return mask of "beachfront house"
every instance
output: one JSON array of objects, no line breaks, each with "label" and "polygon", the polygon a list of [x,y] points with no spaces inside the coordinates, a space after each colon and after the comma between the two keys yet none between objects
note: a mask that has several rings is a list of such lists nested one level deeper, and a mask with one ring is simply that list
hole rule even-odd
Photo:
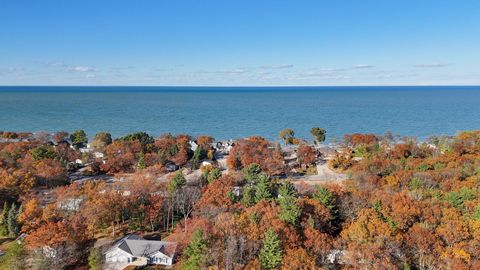
[{"label": "beachfront house", "polygon": [[193,152],[198,148],[198,144],[194,141],[189,141],[190,147],[190,148]]},{"label": "beachfront house", "polygon": [[224,155],[228,155],[230,151],[235,144],[233,140],[230,140],[226,141],[218,141],[214,146],[215,151],[220,154]]},{"label": "beachfront house", "polygon": [[113,246],[106,251],[105,256],[106,263],[122,264],[149,265],[161,265],[170,266],[174,263],[176,252],[176,243],[170,242],[151,240],[147,240],[137,235],[128,235],[115,242]]}]

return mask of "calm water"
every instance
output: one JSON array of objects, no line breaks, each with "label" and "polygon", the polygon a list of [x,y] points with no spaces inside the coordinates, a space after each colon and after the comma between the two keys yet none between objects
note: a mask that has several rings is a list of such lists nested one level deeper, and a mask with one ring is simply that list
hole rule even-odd
[{"label": "calm water", "polygon": [[218,139],[236,138],[253,135],[260,135],[275,140],[279,131],[286,127],[293,128],[299,137],[310,138],[309,129],[313,126],[326,127],[329,138],[341,138],[345,133],[362,132],[382,134],[388,130],[401,135],[412,135],[423,139],[433,134],[455,134],[458,130],[480,129],[480,87],[315,87],[261,88],[221,88],[123,87],[0,87],[0,130],[19,131],[50,131],[84,129],[91,137],[98,131],[107,130],[117,137],[135,131],[145,131],[156,136],[166,132],[211,135]]}]

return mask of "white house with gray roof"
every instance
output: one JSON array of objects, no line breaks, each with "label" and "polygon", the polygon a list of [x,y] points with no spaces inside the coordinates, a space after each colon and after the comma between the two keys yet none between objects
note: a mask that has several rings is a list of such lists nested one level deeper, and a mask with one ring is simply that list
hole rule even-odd
[{"label": "white house with gray roof", "polygon": [[115,242],[113,246],[105,253],[106,264],[133,265],[141,266],[154,264],[161,265],[171,266],[174,261],[176,253],[176,243],[170,242],[151,240],[147,240],[137,235],[128,235]]}]

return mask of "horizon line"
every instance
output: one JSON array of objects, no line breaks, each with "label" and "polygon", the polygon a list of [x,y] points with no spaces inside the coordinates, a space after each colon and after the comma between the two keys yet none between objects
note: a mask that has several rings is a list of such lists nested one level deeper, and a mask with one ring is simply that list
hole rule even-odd
[{"label": "horizon line", "polygon": [[1,88],[8,87],[145,87],[174,88],[292,88],[296,87],[305,88],[311,88],[320,87],[324,88],[329,87],[336,87],[340,88],[345,87],[460,87],[480,87],[480,84],[409,84],[401,85],[403,84],[395,85],[140,85],[113,85],[61,85],[63,84],[47,85],[40,84],[38,85],[0,85]]}]

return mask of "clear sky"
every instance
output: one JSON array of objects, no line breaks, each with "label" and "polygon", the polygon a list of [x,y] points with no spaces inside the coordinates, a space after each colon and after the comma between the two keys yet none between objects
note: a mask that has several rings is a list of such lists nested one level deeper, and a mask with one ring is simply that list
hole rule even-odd
[{"label": "clear sky", "polygon": [[273,0],[190,0],[151,1],[93,0],[0,0],[0,85],[411,85],[480,84],[480,1],[476,0],[349,0],[310,1],[296,0],[287,1]]}]

